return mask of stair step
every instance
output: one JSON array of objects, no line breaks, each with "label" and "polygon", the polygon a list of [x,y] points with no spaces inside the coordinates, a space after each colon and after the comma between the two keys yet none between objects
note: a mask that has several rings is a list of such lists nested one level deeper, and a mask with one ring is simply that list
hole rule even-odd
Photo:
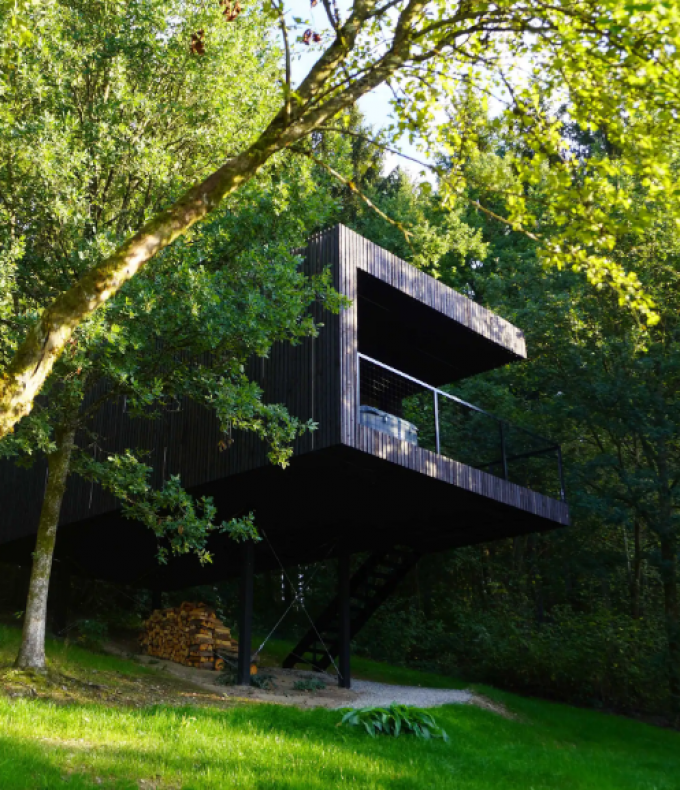
[{"label": "stair step", "polygon": [[[351,578],[349,610],[350,618],[350,631],[353,637],[366,623],[370,617],[388,596],[392,585],[399,580],[411,569],[418,559],[418,555],[413,551],[390,550],[388,554],[374,555],[370,556]],[[319,668],[326,669],[333,663],[318,639],[317,630],[332,656],[337,656],[340,648],[339,631],[340,627],[339,604],[336,597],[316,621],[316,630],[311,627],[283,662],[283,667],[291,667],[298,663],[312,663]]]}]

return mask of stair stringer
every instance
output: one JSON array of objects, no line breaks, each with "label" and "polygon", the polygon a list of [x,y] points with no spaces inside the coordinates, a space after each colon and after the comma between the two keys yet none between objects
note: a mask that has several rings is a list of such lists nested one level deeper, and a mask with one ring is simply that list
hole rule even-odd
[{"label": "stair stringer", "polygon": [[[351,577],[350,584],[350,639],[354,638],[375,612],[394,592],[399,584],[416,564],[421,555],[413,549],[400,547],[370,555]],[[306,664],[319,671],[326,671],[338,654],[340,646],[339,633],[339,600],[337,595],[315,620],[316,631],[311,627],[283,661],[283,668],[292,668],[297,664]],[[323,638],[323,646],[319,641],[316,630]]]}]

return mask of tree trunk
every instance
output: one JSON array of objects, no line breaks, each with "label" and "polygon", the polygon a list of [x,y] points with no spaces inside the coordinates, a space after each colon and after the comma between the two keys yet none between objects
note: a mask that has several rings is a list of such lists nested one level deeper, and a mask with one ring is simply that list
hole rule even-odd
[{"label": "tree trunk", "polygon": [[632,614],[635,619],[641,618],[641,584],[642,562],[640,521],[636,518],[634,522],[634,550],[632,574],[632,587],[631,591],[632,605]]},{"label": "tree trunk", "polygon": [[22,642],[16,662],[17,668],[40,670],[45,669],[45,632],[48,592],[59,516],[67,480],[74,441],[75,429],[59,429],[56,434],[56,450],[48,456],[48,481],[42,507],[37,535],[25,614]]},{"label": "tree trunk", "polygon": [[662,573],[664,600],[664,609],[668,649],[668,662],[669,666],[668,677],[672,709],[674,713],[680,714],[680,610],[677,585],[677,544],[672,534],[662,534],[660,540],[661,545]]}]

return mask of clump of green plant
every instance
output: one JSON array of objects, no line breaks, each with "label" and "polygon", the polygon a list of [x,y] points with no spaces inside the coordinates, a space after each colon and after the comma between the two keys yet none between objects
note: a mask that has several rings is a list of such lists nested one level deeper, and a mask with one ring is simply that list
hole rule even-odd
[{"label": "clump of green plant", "polygon": [[274,676],[270,674],[258,673],[250,677],[251,685],[259,689],[268,690],[276,689],[276,684],[274,681]]},{"label": "clump of green plant", "polygon": [[411,734],[424,739],[441,739],[447,743],[449,740],[447,733],[437,725],[432,715],[425,711],[415,707],[393,703],[388,707],[368,707],[349,711],[343,717],[340,723],[355,726],[362,726],[371,737],[382,734],[398,737],[401,733]]},{"label": "clump of green plant", "polygon": [[79,645],[89,650],[97,652],[101,650],[108,636],[108,625],[100,619],[92,619],[82,619],[77,624],[77,633],[76,640]]},{"label": "clump of green plant", "polygon": [[217,677],[215,682],[220,685],[235,685],[237,678],[237,673],[235,668],[229,667],[224,671]]},{"label": "clump of green plant", "polygon": [[[260,689],[271,690],[276,688],[273,675],[265,673],[258,673],[250,676],[250,685]],[[215,682],[220,685],[237,685],[238,679],[236,667],[227,667],[217,678]]]},{"label": "clump of green plant", "polygon": [[327,688],[326,684],[321,680],[317,678],[298,679],[293,685],[293,689],[301,691],[308,691],[313,692],[323,690]]}]

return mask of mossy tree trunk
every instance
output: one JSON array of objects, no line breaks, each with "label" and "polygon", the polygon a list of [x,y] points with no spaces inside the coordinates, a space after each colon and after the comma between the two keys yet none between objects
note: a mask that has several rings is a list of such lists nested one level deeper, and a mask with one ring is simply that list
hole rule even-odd
[{"label": "mossy tree trunk", "polygon": [[71,456],[74,444],[75,428],[64,428],[56,431],[56,450],[48,456],[48,477],[45,495],[42,506],[34,554],[24,621],[22,642],[15,666],[24,669],[41,670],[45,668],[45,629],[48,594],[59,517],[69,471]]},{"label": "mossy tree trunk", "polygon": [[669,686],[673,713],[680,716],[680,604],[678,598],[677,557],[678,546],[673,533],[661,536],[662,579],[664,594],[664,608],[668,648]]}]

